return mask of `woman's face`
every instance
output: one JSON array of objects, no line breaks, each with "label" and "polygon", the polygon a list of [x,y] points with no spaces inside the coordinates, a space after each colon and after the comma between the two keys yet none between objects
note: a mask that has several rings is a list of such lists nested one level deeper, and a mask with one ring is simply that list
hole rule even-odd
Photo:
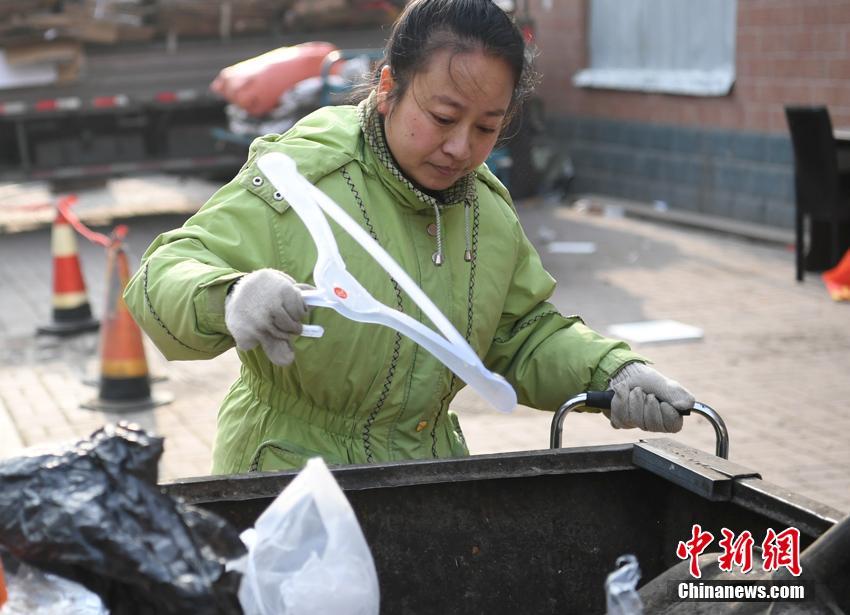
[{"label": "woman's face", "polygon": [[442,190],[450,187],[459,179],[485,161],[496,143],[514,88],[514,77],[506,61],[480,52],[454,53],[446,50],[436,53],[424,70],[415,75],[401,99],[391,101],[388,95],[396,86],[388,66],[383,68],[378,89],[378,112],[385,117],[385,131],[388,145],[398,165],[407,176],[426,189]]}]

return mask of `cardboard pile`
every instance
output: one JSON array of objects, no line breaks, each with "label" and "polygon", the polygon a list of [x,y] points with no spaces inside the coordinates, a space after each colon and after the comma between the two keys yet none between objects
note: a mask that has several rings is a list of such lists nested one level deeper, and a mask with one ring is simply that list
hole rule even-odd
[{"label": "cardboard pile", "polygon": [[15,45],[0,50],[0,89],[67,83],[75,80],[83,63],[84,58],[81,43],[74,41],[55,41]]},{"label": "cardboard pile", "polygon": [[3,19],[0,26],[0,39],[6,48],[19,44],[30,44],[47,40],[66,39],[83,43],[110,44],[130,40],[145,40],[153,37],[156,31],[149,23],[155,12],[154,0],[81,0],[61,2],[54,0],[37,0],[30,2],[23,0],[14,0],[13,2],[0,4]]},{"label": "cardboard pile", "polygon": [[286,16],[286,23],[289,29],[293,30],[306,31],[344,27],[353,28],[390,24],[394,21],[405,2],[397,0],[393,2],[388,1],[360,0],[296,0]]},{"label": "cardboard pile", "polygon": [[226,39],[233,35],[269,32],[282,27],[284,14],[291,6],[293,0],[221,0],[214,2],[207,0],[159,0],[157,22],[161,33],[172,36],[177,35],[185,37],[217,37]]},{"label": "cardboard pile", "polygon": [[0,3],[0,89],[67,83],[76,79],[84,62],[84,44],[108,45],[128,41],[149,40],[157,32],[149,23],[154,7],[153,0],[81,0],[60,2],[56,0],[8,0]]},{"label": "cardboard pile", "polygon": [[55,0],[3,0],[0,4],[0,24],[8,24],[10,20],[18,18],[22,15],[34,12],[45,11],[50,10],[59,3]]},{"label": "cardboard pile", "polygon": [[227,39],[232,36],[295,30],[302,32],[334,28],[352,28],[389,24],[395,19],[406,0],[0,0],[0,90],[14,88],[66,83],[76,79],[84,62],[85,45],[103,46],[161,38],[176,42],[177,37],[201,37]]}]

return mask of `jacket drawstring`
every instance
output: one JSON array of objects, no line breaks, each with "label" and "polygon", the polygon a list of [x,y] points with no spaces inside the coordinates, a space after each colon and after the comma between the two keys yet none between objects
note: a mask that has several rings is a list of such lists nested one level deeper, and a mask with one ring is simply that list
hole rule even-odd
[{"label": "jacket drawstring", "polygon": [[443,262],[442,241],[442,231],[441,218],[439,206],[435,201],[434,203],[434,207],[436,222],[436,231],[437,251],[432,255],[432,259],[436,267],[437,266],[441,266]]},{"label": "jacket drawstring", "polygon": [[470,214],[471,204],[468,198],[464,203],[465,233],[465,241],[466,243],[464,255],[464,259],[467,263],[472,261],[471,241],[470,222]]},{"label": "jacket drawstring", "polygon": [[[432,260],[436,266],[441,266],[444,260],[443,254],[442,235],[442,220],[439,206],[435,201],[434,208],[436,223],[436,234],[437,250],[432,256]],[[470,219],[470,214],[471,204],[468,198],[464,202],[465,241],[464,261],[468,262],[472,262]]]}]

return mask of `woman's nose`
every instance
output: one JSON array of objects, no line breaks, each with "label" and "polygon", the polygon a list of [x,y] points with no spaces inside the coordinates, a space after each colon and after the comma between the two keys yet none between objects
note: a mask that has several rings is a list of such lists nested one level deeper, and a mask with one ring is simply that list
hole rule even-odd
[{"label": "woman's nose", "polygon": [[471,150],[471,146],[469,132],[465,128],[460,127],[452,131],[448,137],[444,142],[443,147],[444,152],[449,155],[454,159],[463,161],[469,158]]}]

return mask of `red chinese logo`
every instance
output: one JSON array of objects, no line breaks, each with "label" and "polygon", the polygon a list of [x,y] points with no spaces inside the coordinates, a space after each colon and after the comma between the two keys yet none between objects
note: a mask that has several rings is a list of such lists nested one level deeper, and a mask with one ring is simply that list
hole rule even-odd
[{"label": "red chinese logo", "polygon": [[802,571],[799,560],[799,547],[800,533],[798,529],[791,527],[777,534],[772,528],[768,528],[765,539],[762,544],[764,562],[763,567],[765,571],[774,571],[784,566],[795,576],[799,576]]},{"label": "red chinese logo", "polygon": [[700,525],[696,524],[692,526],[692,539],[686,542],[679,541],[676,553],[679,558],[684,560],[690,558],[690,573],[694,578],[701,578],[701,573],[697,559],[714,539],[713,535],[709,532],[703,532]]},{"label": "red chinese logo", "polygon": [[[799,576],[802,571],[799,555],[800,547],[800,530],[792,527],[778,533],[768,527],[765,538],[761,544],[762,554],[762,569],[767,572],[775,571],[784,566],[795,576]],[[733,531],[726,528],[721,528],[722,538],[717,542],[722,552],[718,557],[719,570],[730,572],[737,566],[745,574],[753,569],[753,550],[755,541],[750,531],[743,531],[736,537]],[[703,530],[699,524],[693,524],[691,540],[678,542],[676,554],[681,560],[690,559],[689,570],[693,578],[701,578],[698,558],[714,540],[712,533]]]},{"label": "red chinese logo", "polygon": [[720,571],[732,571],[734,566],[740,567],[742,573],[748,573],[752,568],[752,552],[754,541],[751,532],[747,531],[742,532],[736,539],[734,533],[726,528],[721,529],[723,537],[718,544],[724,552],[718,557]]}]

